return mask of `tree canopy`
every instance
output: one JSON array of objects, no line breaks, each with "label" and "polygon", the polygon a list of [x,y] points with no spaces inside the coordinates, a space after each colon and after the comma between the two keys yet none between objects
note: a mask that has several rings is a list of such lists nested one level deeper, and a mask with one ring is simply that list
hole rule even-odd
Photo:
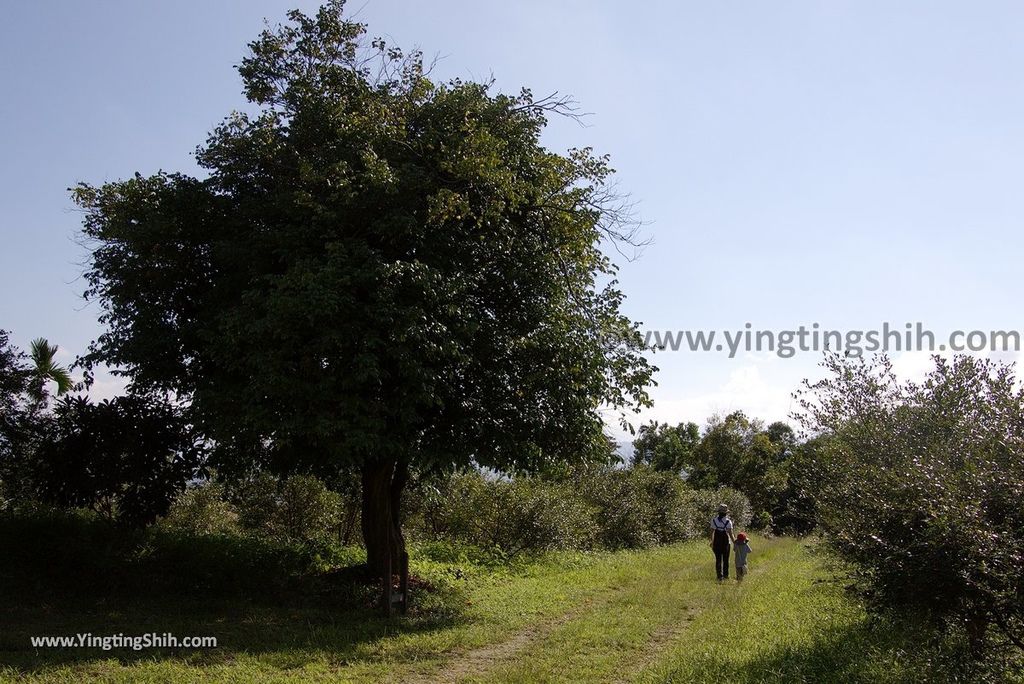
[{"label": "tree canopy", "polygon": [[634,450],[633,457],[633,465],[646,464],[651,466],[656,470],[680,473],[693,466],[694,451],[700,442],[700,428],[696,423],[690,422],[673,427],[665,423],[658,423],[653,421],[640,427],[633,443]]}]

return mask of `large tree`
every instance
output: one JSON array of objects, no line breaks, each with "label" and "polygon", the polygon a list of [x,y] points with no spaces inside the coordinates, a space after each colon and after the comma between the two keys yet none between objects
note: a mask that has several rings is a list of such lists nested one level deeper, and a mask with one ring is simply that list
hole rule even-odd
[{"label": "large tree", "polygon": [[629,232],[610,186],[608,160],[585,149],[557,155],[539,142],[549,114],[563,110],[565,100],[496,93],[489,83],[431,81],[418,53],[405,54],[379,40],[365,41],[365,26],[344,19],[341,1],[329,3],[313,16],[291,11],[288,24],[265,30],[238,68],[254,112],[231,114],[196,152],[206,178],[166,173],[74,189],[74,198],[85,211],[85,235],[93,243],[86,296],[100,302],[105,330],[83,360],[87,370],[104,363],[130,378],[131,392],[172,394],[190,408],[192,419],[211,440],[221,473],[266,466],[278,472],[362,470],[364,535],[370,566],[380,570],[404,548],[397,512],[410,467],[446,469],[474,464],[506,471],[531,470],[605,451],[602,417],[610,407],[621,415],[645,403],[652,369],[644,359],[637,327],[620,313],[622,298],[600,246]]}]

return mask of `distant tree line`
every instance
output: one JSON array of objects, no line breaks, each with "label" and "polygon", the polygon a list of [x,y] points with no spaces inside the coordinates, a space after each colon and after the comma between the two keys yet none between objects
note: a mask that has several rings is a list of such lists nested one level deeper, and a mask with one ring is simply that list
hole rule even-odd
[{"label": "distant tree line", "polygon": [[804,533],[813,528],[814,518],[799,490],[801,463],[804,447],[791,427],[784,422],[764,423],[738,411],[724,416],[713,416],[702,430],[695,422],[681,423],[675,426],[654,422],[641,426],[633,445],[632,463],[647,465],[656,470],[680,474],[690,486],[700,489],[727,487],[742,491],[751,501],[754,525],[759,528]]}]

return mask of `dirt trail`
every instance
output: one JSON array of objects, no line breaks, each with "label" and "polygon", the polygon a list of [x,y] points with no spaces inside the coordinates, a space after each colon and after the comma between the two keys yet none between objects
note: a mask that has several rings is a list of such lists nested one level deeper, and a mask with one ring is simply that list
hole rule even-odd
[{"label": "dirt trail", "polygon": [[[692,621],[702,612],[698,609],[690,606],[682,612],[677,620],[661,626],[653,632],[643,652],[632,658],[630,662],[630,667],[613,680],[614,684],[627,684],[633,681],[645,670],[657,663],[671,643],[688,629]],[[769,560],[760,564],[759,572],[763,572],[766,567],[770,568],[774,561]]]},{"label": "dirt trail", "polygon": [[[502,663],[512,662],[519,653],[527,649],[572,620],[602,609],[614,601],[625,587],[617,586],[600,590],[586,599],[576,608],[562,615],[539,622],[512,634],[501,641],[457,654],[438,670],[413,679],[405,680],[404,684],[451,684],[485,677]],[[662,625],[652,632],[648,645],[638,657],[631,657],[628,670],[623,672],[615,682],[628,682],[636,674],[655,662],[667,646],[688,627],[689,623],[700,611],[689,607],[670,623]],[[670,573],[670,578],[685,571],[684,567]],[[649,581],[649,578],[638,578],[638,582]]]},{"label": "dirt trail", "polygon": [[[498,664],[513,658],[516,654],[582,613],[582,607],[552,619],[531,625],[513,634],[505,640],[467,651],[456,656],[438,671],[415,679],[408,680],[408,684],[454,684],[470,678],[483,676]],[[590,608],[593,603],[587,602],[586,609]]]},{"label": "dirt trail", "polygon": [[688,628],[689,624],[700,611],[694,608],[688,608],[681,615],[678,621],[661,626],[652,633],[649,641],[644,651],[631,659],[630,667],[619,674],[617,678],[613,680],[614,684],[628,684],[641,672],[658,661],[668,646]]}]

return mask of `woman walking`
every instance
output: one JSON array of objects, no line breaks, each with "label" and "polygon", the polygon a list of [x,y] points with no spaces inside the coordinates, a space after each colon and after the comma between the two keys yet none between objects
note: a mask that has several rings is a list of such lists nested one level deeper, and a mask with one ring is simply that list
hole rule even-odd
[{"label": "woman walking", "polygon": [[728,506],[723,503],[719,505],[717,515],[712,518],[710,530],[711,532],[710,545],[714,552],[716,561],[716,574],[719,581],[729,578],[729,563],[730,551],[733,541],[733,522],[728,516]]}]

